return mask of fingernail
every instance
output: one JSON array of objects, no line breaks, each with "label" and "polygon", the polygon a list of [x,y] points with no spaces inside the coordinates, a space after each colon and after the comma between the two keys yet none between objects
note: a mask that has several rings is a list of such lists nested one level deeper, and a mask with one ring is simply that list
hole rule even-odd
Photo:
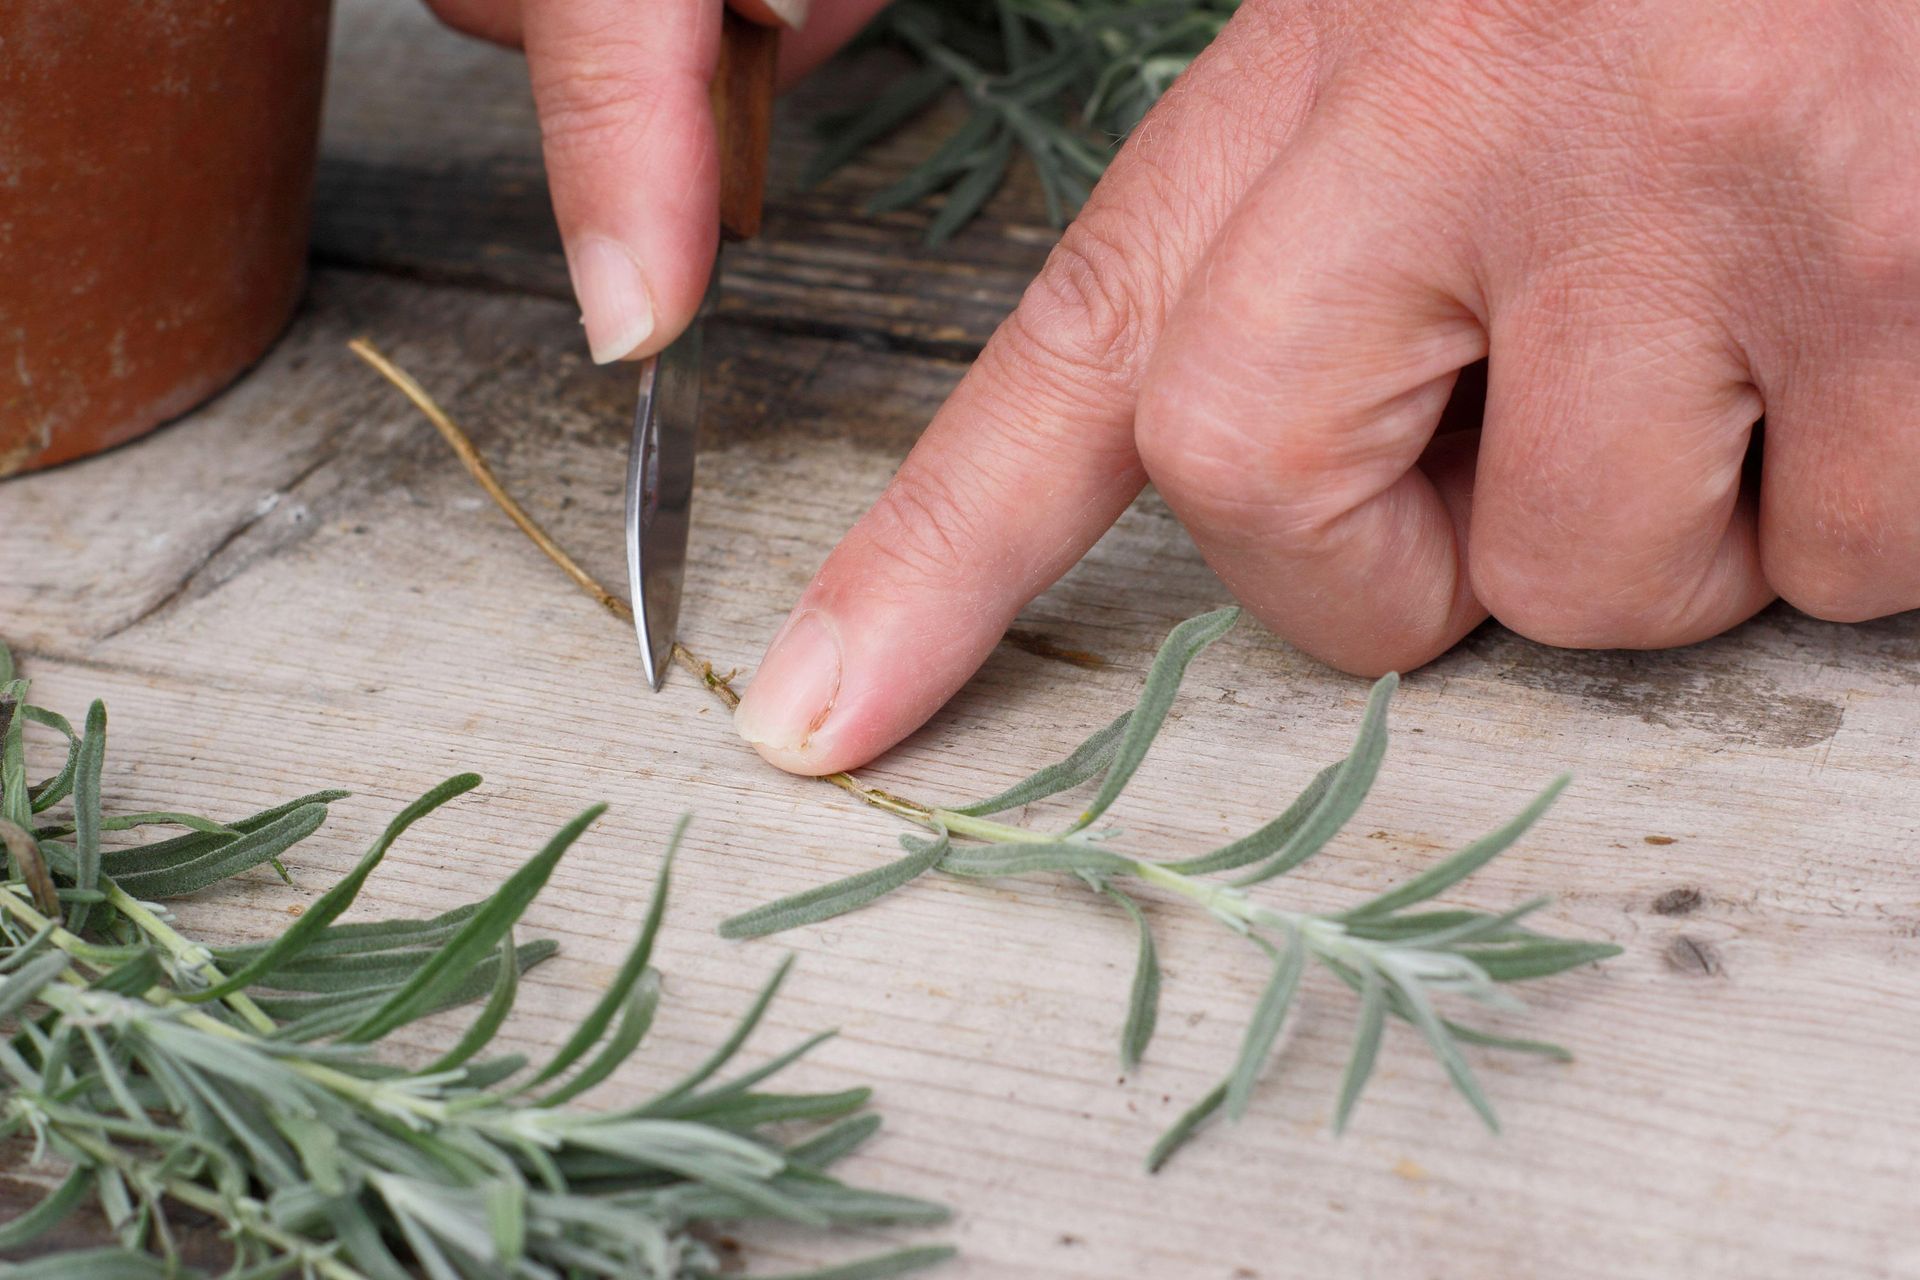
[{"label": "fingernail", "polygon": [[842,647],[833,623],[821,612],[809,611],[796,617],[767,654],[734,713],[734,725],[740,736],[767,755],[796,756],[803,753],[828,719],[839,693],[842,670]]},{"label": "fingernail", "polygon": [[654,310],[646,279],[637,259],[621,243],[601,236],[588,236],[569,248],[569,266],[593,360],[601,365],[626,358],[651,335],[655,327]]},{"label": "fingernail", "polygon": [[764,0],[765,5],[772,13],[789,27],[798,30],[805,23],[810,7],[810,0]]}]

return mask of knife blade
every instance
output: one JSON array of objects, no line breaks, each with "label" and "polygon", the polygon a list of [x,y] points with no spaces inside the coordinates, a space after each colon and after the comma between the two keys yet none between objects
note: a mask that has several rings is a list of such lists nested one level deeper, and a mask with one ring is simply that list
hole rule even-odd
[{"label": "knife blade", "polygon": [[[641,362],[627,473],[625,531],[630,596],[640,651],[652,690],[659,691],[672,657],[685,581],[702,384],[702,329],[719,291],[719,257],[716,253],[705,298],[688,330],[660,353]],[[720,160],[719,208],[721,241],[739,241],[757,234],[761,220],[778,38],[778,29],[753,23],[727,9],[724,16],[712,93]]]},{"label": "knife blade", "polygon": [[718,259],[701,313],[683,334],[664,351],[641,362],[626,485],[625,532],[630,596],[641,656],[652,689],[660,689],[670,662],[684,582],[701,399],[703,318],[717,287]]}]

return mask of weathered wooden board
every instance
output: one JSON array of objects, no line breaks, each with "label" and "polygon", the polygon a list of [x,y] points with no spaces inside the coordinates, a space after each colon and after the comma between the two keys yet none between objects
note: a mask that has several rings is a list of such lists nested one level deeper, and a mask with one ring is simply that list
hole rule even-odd
[{"label": "weathered wooden board", "polygon": [[[1289,906],[1346,903],[1503,819],[1562,767],[1579,780],[1537,833],[1457,895],[1485,906],[1552,892],[1556,925],[1627,948],[1604,968],[1544,984],[1514,1028],[1569,1044],[1573,1066],[1475,1057],[1507,1132],[1485,1134],[1410,1033],[1391,1030],[1378,1077],[1344,1140],[1326,1132],[1354,1006],[1319,977],[1245,1124],[1212,1132],[1155,1179],[1138,1162],[1162,1126],[1224,1071],[1265,973],[1253,950],[1171,902],[1152,905],[1168,975],[1160,1039],[1140,1072],[1120,1080],[1114,1047],[1134,945],[1125,919],[1070,885],[929,882],[860,914],[769,943],[726,944],[712,928],[733,911],[888,857],[896,826],[826,787],[772,773],[732,737],[718,704],[688,679],[647,694],[628,633],[571,588],[489,507],[415,413],[342,348],[369,333],[446,403],[553,533],[607,581],[620,581],[618,497],[630,379],[589,365],[560,282],[514,59],[438,31],[406,5],[344,5],[314,290],[297,327],[254,375],[179,425],[108,457],[0,486],[0,628],[48,703],[77,714],[98,695],[113,709],[109,804],[240,813],[324,782],[358,792],[296,861],[297,890],[261,876],[181,908],[189,923],[222,936],[264,936],[346,868],[394,808],[443,775],[472,766],[489,785],[407,837],[374,883],[368,912],[434,912],[493,885],[579,807],[604,798],[612,811],[563,866],[532,924],[563,943],[509,1030],[520,1047],[548,1046],[589,1005],[625,949],[674,819],[696,813],[662,950],[669,998],[651,1054],[609,1092],[637,1094],[710,1048],[786,946],[801,962],[755,1047],[768,1052],[826,1025],[844,1033],[795,1073],[799,1085],[875,1084],[890,1128],[849,1174],[955,1205],[956,1277],[1627,1276],[1896,1276],[1920,1273],[1920,1119],[1912,1065],[1920,1051],[1920,790],[1910,778],[1920,727],[1920,621],[1829,627],[1778,609],[1714,643],[1659,655],[1553,653],[1492,627],[1406,683],[1386,772],[1351,833],[1268,893]],[[718,665],[750,664],[837,533],[870,501],[1044,246],[1030,199],[1011,191],[950,256],[919,250],[910,217],[872,225],[847,208],[879,169],[797,196],[791,159],[776,174],[775,235],[713,333],[721,371],[702,458],[685,638]],[[1165,509],[1148,497],[1021,625],[1056,645],[1102,656],[1092,672],[1009,645],[934,723],[870,771],[880,786],[929,799],[982,794],[1059,753],[1126,704],[1166,627],[1224,596]],[[1349,741],[1365,690],[1248,627],[1201,660],[1163,741],[1117,817],[1142,850],[1191,850],[1264,819]],[[750,1232],[762,1270],[845,1253],[803,1233]]]}]

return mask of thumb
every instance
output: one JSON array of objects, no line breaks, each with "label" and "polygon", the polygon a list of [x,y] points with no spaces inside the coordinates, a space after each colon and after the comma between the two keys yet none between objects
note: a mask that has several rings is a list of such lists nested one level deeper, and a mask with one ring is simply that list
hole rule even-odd
[{"label": "thumb", "polygon": [[[718,154],[708,89],[718,55],[722,9],[703,0],[523,0],[520,18],[555,211],[592,356],[599,363],[650,355],[666,345],[690,323],[703,295],[717,242]],[[756,19],[804,19],[806,0],[760,0],[740,6]]]}]

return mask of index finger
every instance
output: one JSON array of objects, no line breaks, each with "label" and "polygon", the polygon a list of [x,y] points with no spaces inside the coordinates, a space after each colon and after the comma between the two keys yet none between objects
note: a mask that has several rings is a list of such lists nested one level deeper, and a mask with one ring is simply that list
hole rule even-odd
[{"label": "index finger", "polygon": [[[1237,196],[1274,154],[1306,104],[1306,42],[1280,37],[1245,10],[1141,124],[1028,290],[877,501],[831,554],[776,637],[736,713],[736,727],[772,764],[817,775],[864,763],[918,727],[976,671],[1021,608],[1074,564],[1124,509],[1145,482],[1131,430],[1139,378],[1172,298]],[[1237,94],[1223,68],[1257,41],[1269,73],[1294,91],[1262,95]]]}]

